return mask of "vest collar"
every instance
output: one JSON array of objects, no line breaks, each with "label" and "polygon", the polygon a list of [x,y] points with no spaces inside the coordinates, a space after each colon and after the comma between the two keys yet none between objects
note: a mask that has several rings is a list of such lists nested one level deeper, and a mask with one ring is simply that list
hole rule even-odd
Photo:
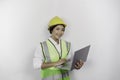
[{"label": "vest collar", "polygon": [[53,39],[50,37],[49,36],[49,40],[55,45],[60,45],[60,38],[59,40],[59,44],[57,44],[57,42]]}]

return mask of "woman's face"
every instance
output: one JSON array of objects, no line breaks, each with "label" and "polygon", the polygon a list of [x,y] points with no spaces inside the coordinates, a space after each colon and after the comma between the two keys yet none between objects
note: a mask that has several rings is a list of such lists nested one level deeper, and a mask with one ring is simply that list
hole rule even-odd
[{"label": "woman's face", "polygon": [[63,34],[64,34],[65,28],[63,25],[58,25],[53,29],[52,34],[51,34],[54,39],[60,39]]}]

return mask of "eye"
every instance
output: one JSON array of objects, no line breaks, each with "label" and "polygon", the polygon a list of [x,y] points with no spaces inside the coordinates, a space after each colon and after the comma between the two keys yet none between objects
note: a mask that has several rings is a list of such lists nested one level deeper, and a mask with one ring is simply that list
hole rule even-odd
[{"label": "eye", "polygon": [[65,31],[65,28],[63,28],[62,31]]},{"label": "eye", "polygon": [[58,28],[56,28],[56,30],[61,30]]}]

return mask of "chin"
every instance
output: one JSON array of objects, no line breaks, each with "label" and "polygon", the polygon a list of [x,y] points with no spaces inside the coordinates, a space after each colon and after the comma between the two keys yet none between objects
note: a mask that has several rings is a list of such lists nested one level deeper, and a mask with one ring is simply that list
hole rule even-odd
[{"label": "chin", "polygon": [[56,39],[60,39],[62,37],[56,37]]}]

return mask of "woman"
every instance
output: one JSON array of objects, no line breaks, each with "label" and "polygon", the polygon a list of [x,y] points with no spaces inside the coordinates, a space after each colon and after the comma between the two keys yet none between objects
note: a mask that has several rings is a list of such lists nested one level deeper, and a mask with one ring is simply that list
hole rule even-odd
[{"label": "woman", "polygon": [[[33,61],[34,67],[36,69],[40,69],[40,73],[42,80],[70,80],[69,74],[69,70],[60,68],[57,66],[61,66],[62,64],[63,68],[67,62],[71,61],[71,47],[70,42],[68,42],[60,38],[63,36],[65,29],[66,25],[62,19],[57,16],[56,16],[50,20],[48,27],[48,29],[51,35],[50,38],[43,42],[41,42],[37,49],[36,49]],[[75,66],[76,69],[80,69],[82,67],[83,63],[84,62],[78,61]]]}]

